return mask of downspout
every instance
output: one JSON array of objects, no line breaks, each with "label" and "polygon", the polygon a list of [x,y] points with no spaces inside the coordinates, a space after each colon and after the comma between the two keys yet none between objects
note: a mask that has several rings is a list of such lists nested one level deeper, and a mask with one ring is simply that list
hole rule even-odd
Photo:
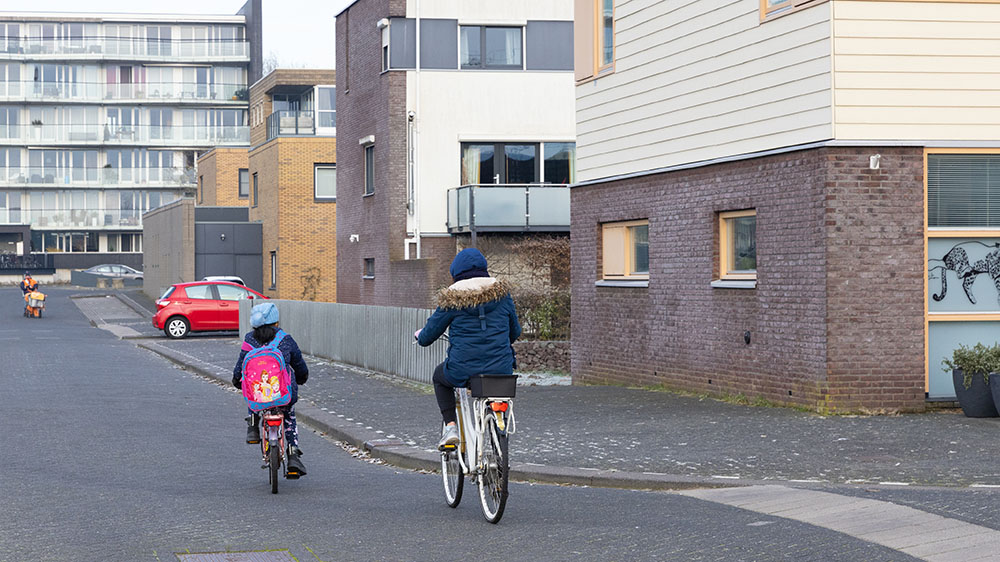
[{"label": "downspout", "polygon": [[[419,207],[416,191],[418,164],[418,147],[417,140],[419,133],[416,120],[416,113],[412,110],[409,114],[411,118],[412,137],[411,150],[411,174],[412,198],[414,222],[414,235],[416,239],[416,258],[420,260],[422,256],[421,249],[421,237]],[[414,103],[416,111],[420,109],[420,71],[420,21],[421,17],[420,6],[420,0],[414,0],[415,12],[415,42],[416,46],[415,61],[416,68],[414,72],[415,80],[415,96]]]}]

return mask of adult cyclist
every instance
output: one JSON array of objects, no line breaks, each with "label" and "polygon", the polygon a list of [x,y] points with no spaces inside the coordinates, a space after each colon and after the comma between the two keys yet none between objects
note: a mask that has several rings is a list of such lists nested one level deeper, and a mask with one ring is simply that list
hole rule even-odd
[{"label": "adult cyclist", "polygon": [[26,295],[37,290],[38,282],[31,277],[30,272],[25,271],[23,281],[20,283],[20,287],[24,295]]},{"label": "adult cyclist", "polygon": [[454,282],[438,294],[438,306],[423,328],[413,335],[421,346],[429,346],[447,330],[449,331],[449,346],[446,360],[435,368],[433,379],[435,394],[445,426],[438,448],[459,444],[454,388],[466,387],[470,376],[477,374],[513,374],[515,359],[512,343],[522,334],[508,284],[489,275],[485,258],[479,250],[470,248],[457,253],[449,269]]}]

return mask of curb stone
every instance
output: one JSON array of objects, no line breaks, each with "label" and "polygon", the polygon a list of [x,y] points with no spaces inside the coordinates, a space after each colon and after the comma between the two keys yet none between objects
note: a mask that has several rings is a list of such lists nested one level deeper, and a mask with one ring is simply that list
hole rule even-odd
[{"label": "curb stone", "polygon": [[[699,488],[717,488],[740,487],[757,483],[750,480],[735,482],[680,475],[635,473],[581,468],[559,467],[513,462],[510,468],[510,478],[519,481],[563,485],[571,485],[642,490],[685,490]],[[400,468],[438,472],[440,468],[440,457],[435,453],[409,446],[392,444],[380,445],[378,441],[386,439],[384,435],[346,421],[306,400],[296,403],[296,418],[316,430],[367,452],[373,457]],[[136,346],[157,354],[191,372],[209,380],[229,385],[229,379],[204,368],[191,364],[172,352],[154,344],[136,342]]]}]

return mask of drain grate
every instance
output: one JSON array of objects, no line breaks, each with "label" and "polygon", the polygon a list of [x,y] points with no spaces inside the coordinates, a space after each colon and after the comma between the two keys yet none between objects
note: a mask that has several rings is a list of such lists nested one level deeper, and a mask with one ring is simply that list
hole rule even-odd
[{"label": "drain grate", "polygon": [[297,562],[286,549],[277,551],[258,551],[236,552],[200,553],[186,554],[176,554],[181,562]]}]

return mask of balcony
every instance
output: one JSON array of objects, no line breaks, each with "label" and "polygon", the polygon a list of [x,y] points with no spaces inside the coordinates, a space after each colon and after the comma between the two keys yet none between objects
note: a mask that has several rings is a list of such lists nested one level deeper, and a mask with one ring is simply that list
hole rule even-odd
[{"label": "balcony", "polygon": [[280,110],[274,112],[267,117],[267,140],[269,141],[278,136],[314,136],[316,132],[315,115],[313,111]]},{"label": "balcony", "polygon": [[31,226],[35,228],[60,229],[111,229],[115,230],[124,229],[141,229],[143,210],[95,209],[62,209],[60,210],[21,210],[22,214],[26,215]]},{"label": "balcony", "polygon": [[114,168],[110,167],[98,168],[89,167],[83,168],[64,168],[37,166],[0,167],[0,186],[8,187],[25,186],[29,187],[52,186],[126,186],[171,187],[192,187],[196,185],[196,177],[194,168],[178,167],[135,168]]},{"label": "balcony", "polygon": [[0,60],[6,59],[101,60],[151,60],[156,61],[203,60],[244,61],[249,59],[248,42],[240,40],[204,40],[128,38],[89,36],[84,38],[55,39],[31,38],[19,41],[9,38],[5,48],[0,51]]},{"label": "balcony", "polygon": [[249,143],[249,127],[240,125],[199,126],[195,125],[81,125],[67,124],[55,125],[0,125],[0,145],[23,145],[27,143],[44,144],[61,144],[87,146],[119,145],[124,146],[226,146],[230,145],[241,146]]},{"label": "balcony", "polygon": [[568,185],[540,184],[534,185],[486,184],[482,185],[467,185],[448,190],[448,213],[447,226],[449,233],[502,232],[526,232],[530,231],[565,232],[570,230],[570,190]]},{"label": "balcony", "polygon": [[245,105],[247,101],[247,85],[242,83],[222,83],[148,82],[144,83],[112,84],[88,82],[37,82],[29,80],[0,82],[0,102],[44,101],[59,102],[93,102],[116,101],[134,101],[138,103],[160,103],[173,105],[217,103],[227,102]]}]

